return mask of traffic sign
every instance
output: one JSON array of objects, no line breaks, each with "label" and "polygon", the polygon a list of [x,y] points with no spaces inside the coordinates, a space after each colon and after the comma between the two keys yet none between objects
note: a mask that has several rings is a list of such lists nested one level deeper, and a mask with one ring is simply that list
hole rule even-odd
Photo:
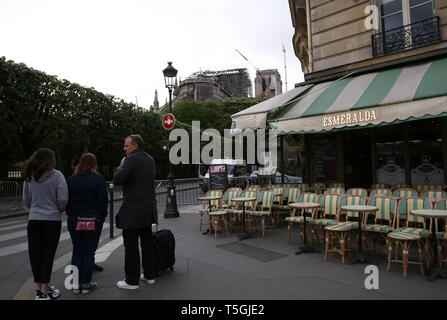
[{"label": "traffic sign", "polygon": [[166,130],[170,130],[174,127],[175,123],[175,118],[173,114],[169,113],[168,113],[163,117],[162,121],[162,125]]}]

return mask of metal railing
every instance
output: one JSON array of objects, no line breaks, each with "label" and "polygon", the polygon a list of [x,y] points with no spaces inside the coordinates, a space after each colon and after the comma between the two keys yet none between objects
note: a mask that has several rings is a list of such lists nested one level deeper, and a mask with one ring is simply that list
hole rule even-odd
[{"label": "metal railing", "polygon": [[411,24],[372,35],[372,42],[373,56],[375,57],[398,52],[427,45],[436,43],[441,41],[441,36],[439,18],[440,17],[437,16]]},{"label": "metal railing", "polygon": [[[197,178],[195,179],[175,179],[174,183],[176,188],[176,198],[178,206],[193,205],[201,204],[201,202],[197,199],[204,194],[200,185],[202,179]],[[108,182],[109,208],[110,230],[110,238],[114,238],[114,219],[120,208],[123,200],[122,186],[115,186],[110,182]],[[170,180],[157,180],[155,185],[160,185],[156,191],[156,197],[157,207],[164,206],[166,205],[167,197],[167,186]]]},{"label": "metal railing", "polygon": [[22,188],[22,182],[12,181],[0,181],[0,202],[17,202],[21,200]]}]

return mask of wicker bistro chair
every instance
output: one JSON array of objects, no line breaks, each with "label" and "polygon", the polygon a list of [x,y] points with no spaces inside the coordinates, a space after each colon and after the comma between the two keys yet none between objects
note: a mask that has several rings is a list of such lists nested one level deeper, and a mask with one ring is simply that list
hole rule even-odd
[{"label": "wicker bistro chair", "polygon": [[305,193],[309,192],[309,185],[306,183],[300,183],[295,186],[299,188],[301,193]]},{"label": "wicker bistro chair", "polygon": [[[312,192],[311,188],[327,188],[327,185],[323,182],[316,182],[311,184],[310,189]],[[319,194],[323,194],[323,191],[321,190],[313,190],[313,192]]]},{"label": "wicker bistro chair", "polygon": [[376,183],[372,185],[371,188],[372,189],[390,189],[390,186],[388,184],[382,183]]},{"label": "wicker bistro chair", "polygon": [[[200,225],[199,229],[201,232],[203,224],[204,225],[209,224],[209,216],[210,211],[217,210],[220,208],[221,204],[221,199],[216,199],[218,200],[205,201],[204,200],[203,207],[200,211]],[[205,196],[216,197],[222,198],[222,191],[220,190],[210,190],[206,192]],[[203,216],[208,216],[208,221],[206,224],[203,220]]]},{"label": "wicker bistro chair", "polygon": [[224,194],[222,198],[222,203],[221,208],[225,213],[225,217],[227,221],[230,225],[230,231],[232,232],[234,224],[240,223],[238,222],[240,221],[236,221],[237,216],[230,214],[230,211],[237,209],[237,203],[231,200],[233,198],[237,197],[241,194],[242,190],[241,188],[237,187],[232,187],[234,188],[229,188]]},{"label": "wicker bistro chair", "polygon": [[434,201],[433,202],[444,199],[447,199],[447,192],[445,191],[424,191],[420,193],[420,198],[424,198],[430,201]]},{"label": "wicker bistro chair", "polygon": [[[339,205],[338,218],[339,223],[331,225],[325,226],[325,253],[324,260],[327,261],[327,257],[329,253],[339,253],[342,257],[342,265],[345,261],[345,252],[348,252],[351,258],[351,243],[350,232],[358,229],[358,212],[347,212],[343,220],[341,207],[348,205],[366,205],[366,198],[360,196],[350,195],[341,197]],[[337,239],[339,241],[339,245],[337,248]],[[328,248],[330,243],[332,243],[332,247]],[[355,217],[355,221],[350,220]]]},{"label": "wicker bistro chair", "polygon": [[332,194],[345,195],[345,189],[341,187],[331,187],[333,188],[329,188],[324,191],[324,194]]},{"label": "wicker bistro chair", "polygon": [[222,198],[220,209],[227,209],[229,205],[229,201],[231,197],[234,197],[234,194],[242,192],[242,188],[238,187],[230,187],[232,188],[228,188],[223,195]]},{"label": "wicker bistro chair", "polygon": [[280,214],[283,212],[287,212],[285,213],[289,214],[291,209],[289,205],[287,204],[296,202],[300,194],[300,189],[295,187],[291,188],[285,188],[279,203],[275,204],[274,202],[273,207],[273,216],[274,216],[277,223],[279,226],[280,218]]},{"label": "wicker bistro chair", "polygon": [[[356,196],[367,197],[368,195],[368,191],[366,189],[362,188],[351,188],[347,190],[345,194],[348,195],[352,195]],[[375,190],[377,190],[376,188]]]},{"label": "wicker bistro chair", "polygon": [[253,210],[246,211],[248,222],[249,227],[248,229],[250,233],[251,227],[252,222],[257,222],[257,220],[260,220],[262,229],[262,234],[264,238],[265,234],[265,229],[268,228],[265,224],[265,217],[270,216],[272,224],[272,229],[273,227],[276,231],[276,227],[272,212],[274,197],[273,191],[263,191],[258,194],[255,209]]},{"label": "wicker bistro chair", "polygon": [[329,183],[328,186],[330,188],[345,188],[345,184],[340,182],[331,182],[333,183]]},{"label": "wicker bistro chair", "polygon": [[319,241],[317,226],[321,229],[329,225],[334,225],[338,223],[340,202],[343,196],[335,194],[324,194],[319,196],[318,201],[320,203],[320,207],[315,218],[309,220],[309,224],[311,225],[312,233],[311,239],[313,240],[315,235],[316,241]]},{"label": "wicker bistro chair", "polygon": [[[436,230],[438,230],[436,234],[437,242],[438,240],[438,245],[439,257],[441,257],[442,252],[443,256],[440,260],[441,264],[443,263],[447,263],[447,220],[446,222],[444,218],[443,224],[444,222],[444,229],[443,231],[439,231],[438,227],[439,227],[439,222],[441,221],[436,221]],[[447,210],[447,199],[441,199],[443,200],[438,200],[435,204],[434,208],[438,210]]]},{"label": "wicker bistro chair", "polygon": [[420,193],[424,191],[442,191],[445,189],[446,185],[438,184],[437,185],[431,184],[415,184],[417,185],[412,185],[412,188],[416,190],[416,191]]},{"label": "wicker bistro chair", "polygon": [[[393,223],[394,231],[387,234],[388,252],[388,264],[387,271],[389,272],[391,267],[391,263],[399,263],[403,265],[403,274],[404,278],[407,278],[407,270],[408,264],[419,264],[422,275],[424,275],[422,256],[422,251],[421,246],[424,239],[425,241],[425,248],[430,253],[428,238],[429,236],[429,229],[426,228],[425,219],[409,214],[410,210],[421,209],[431,209],[432,205],[430,201],[420,198],[403,198],[398,203],[398,208]],[[411,246],[415,241],[418,247],[418,261],[409,261],[409,251]],[[405,217],[406,222],[404,227],[397,227],[401,225],[400,220]],[[394,245],[396,245],[396,250],[394,260],[392,257],[392,250]],[[399,259],[398,250],[400,246],[402,249],[402,255]],[[418,227],[422,224],[422,228]]]},{"label": "wicker bistro chair", "polygon": [[380,188],[376,189],[372,189],[370,193],[370,197],[382,196],[387,197],[392,197],[392,191],[390,189],[384,188]]},{"label": "wicker bistro chair", "polygon": [[363,234],[365,235],[364,242],[366,244],[366,235],[370,233],[372,234],[373,242],[372,250],[375,251],[376,247],[376,235],[379,234],[386,241],[388,233],[393,231],[393,220],[397,212],[398,200],[392,197],[385,197],[379,196],[370,198],[368,205],[375,206],[379,209],[375,215],[374,224],[369,224],[367,223],[362,226]]},{"label": "wicker bistro chair", "polygon": [[395,189],[392,194],[393,197],[401,199],[406,198],[415,198],[419,197],[419,196],[418,192],[414,189],[410,188],[397,188],[399,189]]},{"label": "wicker bistro chair", "polygon": [[[304,222],[303,214],[307,214],[306,215],[307,224],[314,217],[316,216],[316,210],[310,209],[301,210],[300,214],[296,216],[296,209],[291,210],[291,216],[285,218],[285,221],[288,222],[288,244],[290,243],[290,239],[294,236],[290,233],[294,222],[302,225]],[[314,193],[302,193],[298,195],[297,199],[293,200],[295,199],[290,198],[290,189],[289,192],[289,203],[297,202],[300,203],[318,203],[318,195]],[[300,237],[303,233],[301,230],[304,227],[300,227],[300,231],[298,237]],[[307,217],[311,217],[308,219]]]},{"label": "wicker bistro chair", "polygon": [[[242,206],[245,205],[246,216],[249,210],[254,210],[256,205],[256,201],[248,201],[243,203],[241,202],[235,202],[230,199],[229,203],[230,207],[225,210],[229,218],[227,218],[231,221],[230,226],[231,233],[233,230],[233,226],[237,224],[243,224],[242,220],[243,210]],[[237,197],[243,197],[256,198],[258,193],[252,189],[251,191],[243,191],[238,194]],[[235,198],[235,196],[230,198]],[[247,218],[245,221],[247,222]]]}]

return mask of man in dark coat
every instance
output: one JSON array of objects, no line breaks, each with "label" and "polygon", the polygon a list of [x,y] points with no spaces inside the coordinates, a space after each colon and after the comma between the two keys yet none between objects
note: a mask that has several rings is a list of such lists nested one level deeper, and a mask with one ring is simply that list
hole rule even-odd
[{"label": "man in dark coat", "polygon": [[[142,150],[143,140],[140,135],[130,135],[125,140],[124,150],[127,156],[123,158],[113,177],[113,181],[115,185],[122,185],[124,199],[120,209],[116,217],[116,223],[117,227],[123,229],[123,236],[125,251],[125,279],[117,283],[118,288],[133,290],[138,289],[140,280],[150,284],[154,283],[156,272],[154,239],[152,233],[152,225],[154,218],[155,207],[156,203],[154,183],[155,179],[155,163],[152,157]],[[138,241],[140,239],[141,245],[143,274],[140,275],[140,257]]]}]

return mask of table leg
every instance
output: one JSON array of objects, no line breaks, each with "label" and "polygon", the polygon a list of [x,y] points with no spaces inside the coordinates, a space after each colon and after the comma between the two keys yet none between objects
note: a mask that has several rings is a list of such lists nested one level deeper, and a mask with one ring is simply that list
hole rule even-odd
[{"label": "table leg", "polygon": [[362,218],[362,212],[359,212],[359,217],[358,236],[359,237],[358,242],[359,252],[355,258],[351,263],[351,264],[362,263],[371,263],[371,261],[369,257],[363,255],[363,251],[362,234],[361,224]]},{"label": "table leg", "polygon": [[239,241],[252,238],[252,235],[246,232],[246,227],[245,210],[245,204],[243,204],[243,234],[239,235]]},{"label": "table leg", "polygon": [[299,255],[303,253],[316,253],[320,251],[318,251],[312,247],[310,247],[307,243],[307,228],[305,211],[304,210],[306,209],[303,209],[303,216],[304,234],[304,243],[295,254],[295,255]]},{"label": "table leg", "polygon": [[[209,228],[208,226],[207,230],[202,233],[203,235],[207,235],[209,233],[211,236],[211,225],[209,216],[208,215],[209,223]],[[209,200],[209,212],[211,212],[211,200]]]},{"label": "table leg", "polygon": [[438,278],[447,278],[447,274],[445,270],[443,270],[440,266],[438,254],[438,248],[436,236],[435,224],[433,222],[432,226],[431,241],[431,246],[433,249],[433,258],[431,262],[431,267],[429,271],[428,272],[427,281],[433,281],[437,279]]}]

